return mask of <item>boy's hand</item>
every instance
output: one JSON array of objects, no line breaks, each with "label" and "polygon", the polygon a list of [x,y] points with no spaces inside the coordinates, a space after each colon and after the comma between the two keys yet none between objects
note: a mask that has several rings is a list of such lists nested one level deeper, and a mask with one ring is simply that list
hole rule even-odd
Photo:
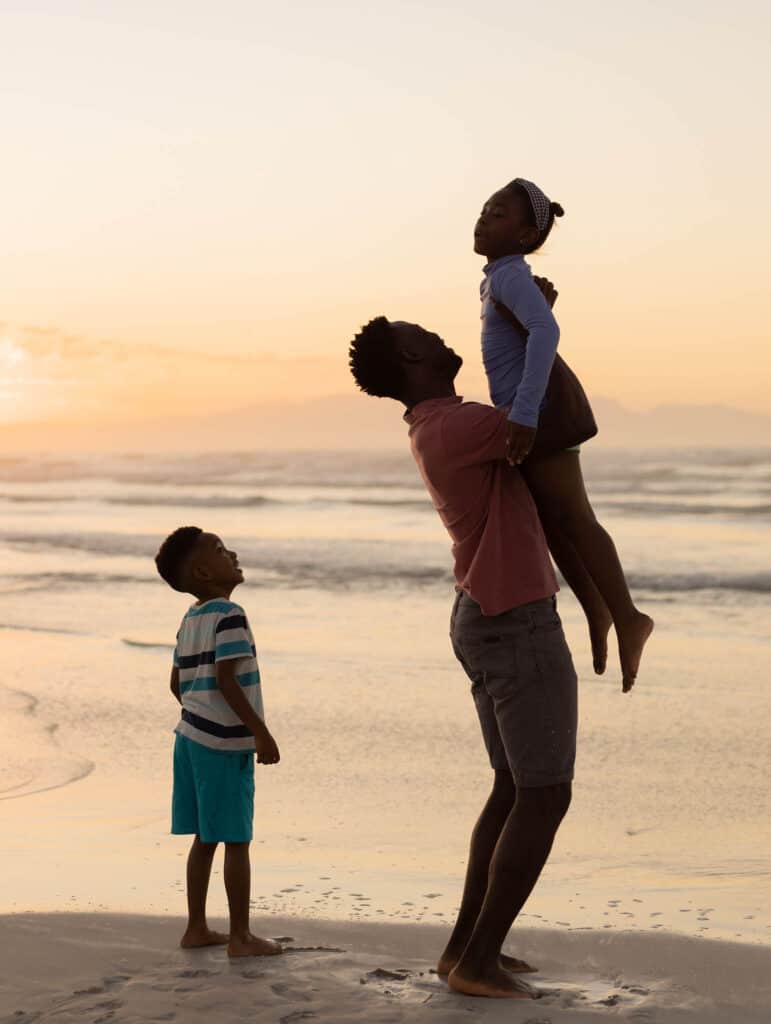
[{"label": "boy's hand", "polygon": [[558,293],[551,281],[544,277],[534,275],[533,279],[549,305],[552,309],[557,299]]},{"label": "boy's hand", "polygon": [[514,467],[522,463],[529,453],[533,446],[537,430],[511,421],[507,421],[506,456],[507,462]]},{"label": "boy's hand", "polygon": [[280,754],[278,746],[270,733],[265,729],[265,733],[255,736],[257,760],[259,764],[277,764],[280,760]]}]

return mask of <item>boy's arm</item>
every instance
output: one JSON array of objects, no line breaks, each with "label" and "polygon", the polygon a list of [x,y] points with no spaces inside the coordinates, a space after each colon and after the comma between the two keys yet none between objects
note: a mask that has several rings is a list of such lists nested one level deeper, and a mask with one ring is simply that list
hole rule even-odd
[{"label": "boy's arm", "polygon": [[181,704],[179,672],[178,667],[174,666],[171,672],[170,685],[170,689],[177,701]]},{"label": "boy's arm", "polygon": [[271,764],[276,763],[281,759],[278,747],[263,720],[255,711],[245,695],[236,677],[236,659],[217,661],[215,668],[217,686],[226,702],[241,721],[255,737],[259,763]]}]

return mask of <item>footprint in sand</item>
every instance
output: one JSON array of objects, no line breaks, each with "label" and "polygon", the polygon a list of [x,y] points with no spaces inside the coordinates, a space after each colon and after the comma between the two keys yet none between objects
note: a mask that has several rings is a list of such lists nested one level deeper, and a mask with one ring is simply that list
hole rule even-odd
[{"label": "footprint in sand", "polygon": [[270,985],[272,992],[279,997],[291,999],[296,1001],[305,1002],[312,1001],[312,997],[302,990],[287,983],[279,982]]},{"label": "footprint in sand", "polygon": [[279,1019],[279,1024],[294,1024],[297,1022],[316,1018],[317,1014],[313,1011],[302,1010],[298,1011],[294,1011],[284,1016]]}]

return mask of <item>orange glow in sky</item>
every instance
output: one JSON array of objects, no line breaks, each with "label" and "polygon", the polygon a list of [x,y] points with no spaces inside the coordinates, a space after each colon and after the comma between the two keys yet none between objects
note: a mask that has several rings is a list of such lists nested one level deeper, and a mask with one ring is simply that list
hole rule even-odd
[{"label": "orange glow in sky", "polygon": [[480,387],[478,285],[482,260],[471,252],[471,232],[480,205],[491,192],[517,174],[536,180],[567,212],[532,267],[558,284],[562,350],[591,391],[640,409],[670,402],[768,408],[770,292],[766,279],[771,146],[757,113],[771,86],[767,49],[771,20],[768,4],[653,0],[639,5],[551,0],[525,6],[503,2],[258,3],[233,0],[221,5],[53,3],[6,6],[0,18],[4,55],[0,70],[4,155],[0,213],[4,242],[0,256],[0,393],[4,423],[78,410],[78,415],[156,415],[182,409],[220,409],[236,399],[312,397],[349,391],[344,349],[359,325],[380,312],[437,329],[465,357],[475,388]]}]

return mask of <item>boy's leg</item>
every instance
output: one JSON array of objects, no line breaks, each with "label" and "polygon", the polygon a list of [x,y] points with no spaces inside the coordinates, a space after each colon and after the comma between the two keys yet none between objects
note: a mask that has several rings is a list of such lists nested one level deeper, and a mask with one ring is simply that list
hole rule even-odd
[{"label": "boy's leg", "polygon": [[233,957],[274,955],[282,952],[281,946],[272,940],[259,938],[251,933],[249,927],[250,877],[249,843],[225,843],[224,878],[230,914],[230,935],[228,945],[228,954]]},{"label": "boy's leg", "polygon": [[227,943],[229,937],[225,934],[209,929],[206,920],[206,900],[214,855],[217,847],[217,843],[202,843],[200,836],[196,835],[190,850],[187,863],[187,883],[188,925],[180,943],[183,948],[194,948]]},{"label": "boy's leg", "polygon": [[526,479],[535,498],[547,535],[552,531],[565,534],[574,547],[611,613],[618,638],[620,659],[625,690],[631,689],[637,674],[644,646],[653,629],[653,619],[637,610],[632,600],[613,540],[596,519],[585,489],[578,452],[566,452],[534,459],[527,469]]}]

